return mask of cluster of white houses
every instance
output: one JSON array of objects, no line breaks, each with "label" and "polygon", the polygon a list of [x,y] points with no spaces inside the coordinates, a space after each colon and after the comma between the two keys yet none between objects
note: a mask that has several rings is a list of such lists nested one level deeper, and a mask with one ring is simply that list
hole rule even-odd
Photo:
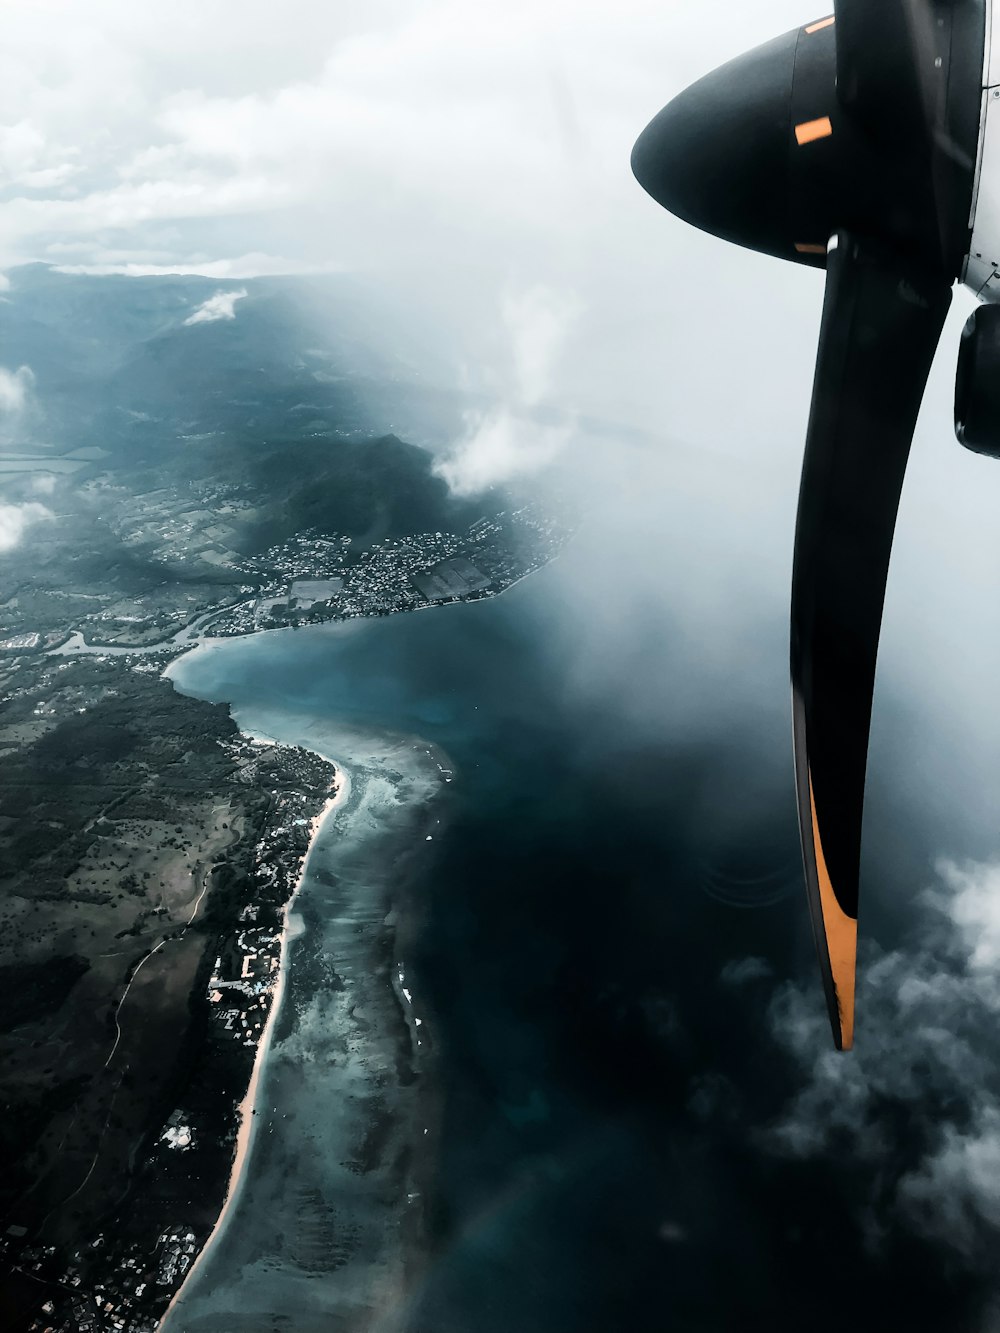
[{"label": "cluster of white houses", "polygon": [[266,1021],[280,959],[280,936],[265,928],[242,929],[237,935],[236,946],[242,960],[239,975],[235,977],[224,977],[221,956],[217,957],[207,992],[207,998],[214,1007],[214,1015],[219,1029],[248,1046],[255,1046],[259,1040]]}]

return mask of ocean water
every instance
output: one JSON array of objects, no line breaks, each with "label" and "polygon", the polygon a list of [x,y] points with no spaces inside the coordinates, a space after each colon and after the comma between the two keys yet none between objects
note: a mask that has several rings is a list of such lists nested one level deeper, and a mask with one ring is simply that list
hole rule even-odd
[{"label": "ocean water", "polygon": [[[606,1333],[899,1327],[902,1305],[917,1312],[916,1328],[957,1327],[968,1289],[938,1252],[902,1235],[879,1252],[856,1222],[872,1179],[853,1162],[786,1162],[761,1144],[801,1078],[773,1034],[773,999],[789,981],[811,981],[811,947],[801,887],[788,740],[783,608],[761,605],[726,622],[727,653],[716,653],[718,602],[683,597],[682,570],[666,571],[678,594],[646,608],[601,578],[600,543],[590,543],[496,600],[384,619],[234,640],[182,659],[175,678],[186,691],[231,702],[242,725],[314,744],[352,771],[353,797],[326,832],[300,900],[305,930],[292,952],[293,1027],[280,1032],[266,1073],[280,1125],[257,1141],[237,1210],[169,1333],[236,1333],[237,1329],[405,1330],[409,1333]],[[876,790],[874,820],[894,850],[886,881],[906,886],[934,839],[926,827],[901,832],[881,810]],[[373,1166],[343,1155],[363,1138],[374,1123]],[[397,985],[400,965],[422,1022],[418,1030]],[[391,904],[397,944],[386,954],[384,913]]]}]

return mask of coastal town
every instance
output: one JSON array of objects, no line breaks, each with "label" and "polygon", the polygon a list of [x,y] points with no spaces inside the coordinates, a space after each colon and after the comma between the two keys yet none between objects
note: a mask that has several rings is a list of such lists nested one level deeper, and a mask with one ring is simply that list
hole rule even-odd
[{"label": "coastal town", "polygon": [[412,534],[375,543],[361,554],[352,554],[350,537],[330,538],[311,530],[255,557],[253,571],[267,580],[256,595],[212,621],[207,631],[211,637],[235,636],[261,630],[369,616],[388,615],[451,602],[473,600],[496,595],[555,557],[568,537],[567,528],[531,505],[474,522],[465,533],[441,532]]},{"label": "coastal town", "polygon": [[187,632],[201,630],[209,637],[233,637],[265,630],[410,611],[432,606],[495,596],[556,557],[572,533],[569,524],[532,504],[474,521],[465,532],[437,531],[385,538],[360,549],[349,536],[306,530],[244,561],[238,572],[242,582],[230,587],[199,586],[185,602],[163,589],[149,598],[90,605],[74,622],[71,633],[36,623],[25,625],[23,607],[7,605],[8,625],[0,621],[0,654],[59,649],[77,633],[93,647],[143,648],[188,642]]}]

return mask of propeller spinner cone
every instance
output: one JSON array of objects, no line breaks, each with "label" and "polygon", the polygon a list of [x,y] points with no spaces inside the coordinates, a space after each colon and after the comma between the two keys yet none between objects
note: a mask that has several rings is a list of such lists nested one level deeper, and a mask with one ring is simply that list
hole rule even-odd
[{"label": "propeller spinner cone", "polygon": [[631,158],[632,169],[641,186],[664,208],[703,231],[753,249],[781,255],[788,251],[788,112],[792,90],[797,33],[790,32],[724,65],[679,94],[655,117],[636,141]]}]

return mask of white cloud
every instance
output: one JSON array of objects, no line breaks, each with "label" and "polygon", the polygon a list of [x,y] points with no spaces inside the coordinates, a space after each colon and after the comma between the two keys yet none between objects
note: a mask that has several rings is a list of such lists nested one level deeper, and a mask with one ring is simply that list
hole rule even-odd
[{"label": "white cloud", "polygon": [[148,262],[132,259],[115,262],[107,262],[54,265],[56,271],[69,274],[84,274],[94,276],[119,275],[137,277],[177,275],[192,275],[219,279],[244,280],[264,276],[331,273],[343,271],[342,266],[335,263],[311,262],[271,255],[261,252],[251,252],[240,256],[210,260],[203,256],[166,262]]},{"label": "white cloud", "polygon": [[57,483],[57,478],[55,474],[51,473],[39,473],[32,478],[31,487],[34,492],[38,494],[50,495],[54,493]]},{"label": "white cloud", "polygon": [[[995,1054],[1000,1009],[1000,864],[939,865],[939,883],[918,897],[920,944],[885,952],[870,946],[860,960],[857,1043],[849,1056],[831,1050],[826,1017],[816,991],[787,985],[775,996],[770,1013],[775,1036],[801,1067],[804,1077],[799,1092],[763,1139],[770,1151],[797,1158],[825,1157],[879,1170],[890,1185],[888,1211],[894,1221],[947,1244],[975,1262],[1000,1240],[1000,1067]],[[888,1224],[885,1212],[859,1219],[872,1236]]]},{"label": "white cloud", "polygon": [[0,503],[0,552],[10,551],[19,545],[27,529],[35,523],[42,521],[50,521],[54,519],[52,511],[42,504],[35,502],[29,502],[22,504],[12,504]]},{"label": "white cloud", "polygon": [[219,291],[204,302],[183,322],[186,326],[222,320],[231,320],[235,318],[235,303],[247,296],[246,288],[235,291]]},{"label": "white cloud", "polygon": [[561,453],[571,436],[572,430],[569,425],[542,425],[524,416],[516,416],[505,410],[485,415],[467,414],[468,434],[446,460],[439,462],[435,469],[456,495],[465,496],[481,492],[489,487],[541,471]]},{"label": "white cloud", "polygon": [[501,321],[508,339],[511,368],[506,405],[488,412],[466,414],[466,435],[436,469],[456,495],[469,495],[520,476],[538,473],[555,460],[573,436],[573,424],[563,412],[557,422],[542,421],[534,411],[550,388],[553,368],[582,309],[576,297],[539,285],[517,292],[507,292],[501,303]]},{"label": "white cloud", "polygon": [[23,119],[15,124],[0,126],[0,172],[6,180],[17,179],[25,171],[36,164],[45,144],[45,136],[30,122]]},{"label": "white cloud", "polygon": [[45,135],[30,121],[23,119],[13,124],[0,125],[0,185],[35,190],[45,190],[65,183],[82,168],[76,159],[78,150],[47,142]]},{"label": "white cloud", "polygon": [[575,297],[538,285],[518,293],[508,293],[502,301],[502,317],[511,341],[517,391],[520,398],[525,404],[537,404],[551,387],[553,367],[563,349],[572,327],[582,313],[581,302]]},{"label": "white cloud", "polygon": [[960,1128],[953,1124],[944,1123],[939,1144],[918,1169],[906,1176],[901,1183],[901,1199],[921,1231],[967,1253],[976,1253],[985,1228],[992,1234],[994,1242],[1000,1234],[1000,1109],[993,1104],[976,1107],[971,1125]]},{"label": "white cloud", "polygon": [[720,981],[725,985],[739,987],[755,981],[770,979],[773,974],[771,966],[765,959],[753,955],[745,958],[727,963],[720,972]]},{"label": "white cloud", "polygon": [[13,372],[0,366],[0,414],[21,412],[27,404],[34,381],[34,376],[29,366],[22,366]]},{"label": "white cloud", "polygon": [[96,238],[109,230],[140,232],[146,225],[168,219],[206,219],[279,208],[289,201],[283,193],[285,186],[262,175],[220,176],[210,172],[193,170],[163,178],[151,179],[90,191],[77,197],[28,197],[20,195],[6,201],[0,223],[0,245],[12,252],[21,237],[65,237],[79,232]]},{"label": "white cloud", "polygon": [[944,889],[929,895],[928,900],[947,915],[957,929],[967,955],[969,971],[997,988],[1000,997],[1000,866],[969,865],[963,867],[944,862],[940,868],[944,883]]}]

